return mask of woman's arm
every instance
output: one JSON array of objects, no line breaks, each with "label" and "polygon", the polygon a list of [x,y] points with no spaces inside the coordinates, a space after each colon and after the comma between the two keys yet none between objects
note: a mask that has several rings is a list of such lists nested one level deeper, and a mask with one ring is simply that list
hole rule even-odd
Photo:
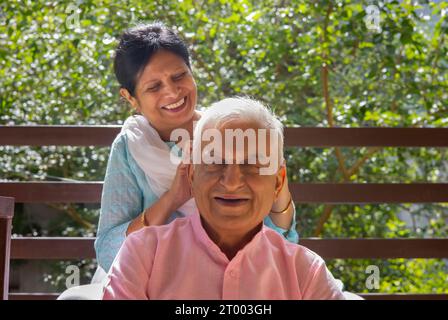
[{"label": "woman's arm", "polygon": [[170,189],[161,196],[157,201],[153,203],[151,207],[147,208],[135,219],[130,224],[127,231],[127,235],[140,229],[145,226],[156,225],[161,225],[166,223],[171,214],[192,197],[191,190],[188,179],[188,165],[182,163],[181,162],[177,168],[175,177]]},{"label": "woman's arm", "polygon": [[264,224],[277,232],[281,235],[287,240],[293,243],[298,243],[299,241],[299,235],[296,229],[295,211],[295,207],[293,202],[292,204],[293,210],[292,220],[289,229],[287,229],[280,227],[275,224],[271,218],[271,214],[264,218]]},{"label": "woman's arm", "polygon": [[[273,205],[271,210],[270,217],[275,225],[281,228],[286,229],[290,228],[293,220],[293,216],[295,213],[294,206],[289,204],[292,200],[292,196],[290,193],[288,185],[288,180],[285,175],[285,181],[282,189],[279,194],[278,198]],[[282,213],[275,213],[280,212]]]},{"label": "woman's arm", "polygon": [[173,208],[173,202],[169,192],[166,192],[155,202],[151,206],[147,208],[136,218],[130,223],[127,229],[126,234],[127,236],[133,232],[137,231],[146,226],[155,225],[161,225],[165,224],[169,217],[177,208]]},{"label": "woman's arm", "polygon": [[[278,198],[273,205],[271,212],[264,220],[265,225],[273,229],[285,237],[289,241],[294,243],[298,243],[299,236],[296,230],[296,212],[294,203],[292,200],[292,196],[289,191],[287,175],[285,175],[285,181],[281,190]],[[282,212],[280,213],[272,213],[274,212]]]},{"label": "woman's arm", "polygon": [[131,169],[128,159],[126,144],[125,135],[119,135],[112,145],[111,152],[109,158],[103,187],[100,216],[95,246],[98,262],[103,269],[107,272],[126,237],[126,232],[128,227],[131,222],[143,209],[143,194]]},{"label": "woman's arm", "polygon": [[126,135],[119,135],[113,143],[106,173],[103,189],[100,217],[95,247],[99,264],[107,271],[110,267],[122,244],[127,236],[145,226],[142,219],[142,212],[144,211],[146,225],[158,225],[165,224],[173,213],[184,203],[191,198],[191,191],[189,187],[187,176],[187,167],[182,165],[178,167],[174,181],[169,191],[153,202],[150,207],[144,209],[144,198],[143,191],[134,172],[131,168],[131,156],[127,148]]}]

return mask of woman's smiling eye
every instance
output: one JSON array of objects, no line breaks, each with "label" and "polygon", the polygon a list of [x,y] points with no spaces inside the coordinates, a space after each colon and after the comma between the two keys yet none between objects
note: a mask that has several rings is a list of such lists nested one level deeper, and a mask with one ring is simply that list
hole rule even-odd
[{"label": "woman's smiling eye", "polygon": [[147,87],[146,91],[152,92],[156,91],[160,88],[160,84],[157,84],[149,87]]},{"label": "woman's smiling eye", "polygon": [[187,71],[186,71],[184,72],[183,72],[174,76],[173,79],[175,80],[179,80],[183,78],[187,73]]},{"label": "woman's smiling eye", "polygon": [[[160,83],[158,83],[147,87],[145,91],[148,92],[154,92],[158,91],[161,88],[162,84]],[[182,79],[187,75],[188,71],[184,71],[183,73],[177,74],[172,77],[173,81],[178,81]]]}]

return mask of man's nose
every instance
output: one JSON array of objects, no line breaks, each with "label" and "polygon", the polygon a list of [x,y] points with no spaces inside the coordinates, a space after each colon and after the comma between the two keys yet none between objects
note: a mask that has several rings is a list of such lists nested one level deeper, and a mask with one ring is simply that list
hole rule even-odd
[{"label": "man's nose", "polygon": [[239,164],[228,164],[226,166],[222,176],[221,181],[222,185],[229,191],[235,191],[237,190],[244,185],[244,175],[243,175]]}]

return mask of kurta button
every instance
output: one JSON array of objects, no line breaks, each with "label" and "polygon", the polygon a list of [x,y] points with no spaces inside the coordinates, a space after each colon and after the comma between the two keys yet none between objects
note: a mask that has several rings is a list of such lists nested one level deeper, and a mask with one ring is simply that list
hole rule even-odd
[{"label": "kurta button", "polygon": [[236,272],[233,270],[230,271],[230,276],[234,278],[235,276],[236,278]]}]

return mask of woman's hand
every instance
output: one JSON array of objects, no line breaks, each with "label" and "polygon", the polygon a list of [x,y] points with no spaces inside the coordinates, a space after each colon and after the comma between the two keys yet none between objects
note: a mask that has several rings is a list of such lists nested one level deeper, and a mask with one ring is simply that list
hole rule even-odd
[{"label": "woman's hand", "polygon": [[152,206],[145,209],[142,214],[141,214],[130,223],[126,232],[126,235],[128,235],[144,227],[144,226],[161,225],[165,224],[173,211],[175,211],[188,200],[193,197],[188,179],[188,165],[181,162],[177,168],[175,177],[170,189],[161,196]]},{"label": "woman's hand", "polygon": [[[292,215],[294,214],[294,210],[293,206],[288,206],[291,200],[291,196],[290,191],[288,185],[288,181],[286,169],[286,163],[284,159],[283,164],[285,167],[285,173],[284,182],[282,187],[277,198],[272,207],[270,216],[275,225],[285,229],[289,229],[291,225],[292,221]],[[287,208],[289,209],[281,214],[276,214],[271,212],[280,212],[286,209]]]},{"label": "woman's hand", "polygon": [[272,207],[272,211],[277,212],[284,210],[288,205],[290,200],[291,200],[291,197],[288,185],[288,180],[286,172],[286,167],[285,169],[285,175],[284,182],[282,188],[279,193],[277,198]]},{"label": "woman's hand", "polygon": [[192,193],[190,185],[188,178],[188,164],[180,163],[177,168],[176,174],[170,189],[166,192],[172,204],[172,211],[175,211],[187,201],[192,198]]},{"label": "woman's hand", "polygon": [[144,226],[161,225],[165,224],[173,211],[175,211],[188,200],[193,197],[187,175],[188,171],[188,165],[181,162],[177,168],[174,180],[170,189],[161,196],[157,201],[152,204],[152,206],[147,208],[129,224],[126,235],[128,235],[144,227]]}]

